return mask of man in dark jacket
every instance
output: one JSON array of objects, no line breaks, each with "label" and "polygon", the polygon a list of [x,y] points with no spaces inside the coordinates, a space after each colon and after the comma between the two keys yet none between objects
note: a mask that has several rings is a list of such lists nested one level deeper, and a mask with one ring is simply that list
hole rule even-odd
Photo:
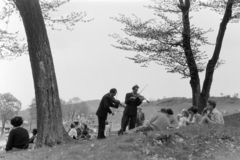
[{"label": "man in dark jacket", "polygon": [[137,108],[142,102],[144,98],[145,97],[139,97],[138,92],[139,87],[140,86],[136,85],[132,87],[133,92],[129,93],[126,94],[125,101],[126,107],[123,113],[121,128],[121,131],[120,129],[119,134],[124,134],[122,133],[126,131],[126,128],[129,122],[129,130],[135,128],[136,122],[137,112]]},{"label": "man in dark jacket", "polygon": [[96,114],[98,117],[98,139],[102,139],[106,138],[104,134],[105,126],[105,121],[107,120],[107,116],[108,114],[112,114],[110,107],[117,108],[119,108],[118,107],[120,103],[117,99],[116,101],[114,97],[117,93],[117,90],[114,88],[110,90],[110,92],[104,95],[101,101],[98,109],[96,113]]}]

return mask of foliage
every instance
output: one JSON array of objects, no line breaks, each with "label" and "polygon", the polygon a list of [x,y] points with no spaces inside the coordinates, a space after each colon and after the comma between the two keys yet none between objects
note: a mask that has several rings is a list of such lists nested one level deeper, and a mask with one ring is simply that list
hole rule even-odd
[{"label": "foliage", "polygon": [[233,98],[237,98],[235,99],[239,98],[239,93],[235,93],[233,96]]},{"label": "foliage", "polygon": [[87,105],[88,104],[84,102],[74,101],[76,103],[72,103],[72,101],[69,101],[71,102],[63,105],[62,106],[63,119],[66,121],[73,121],[83,114],[86,115],[89,113],[89,108],[91,108]]},{"label": "foliage", "polygon": [[[134,15],[134,19],[129,18],[124,15],[120,15],[120,18],[112,18],[126,26],[123,30],[128,37],[124,38],[121,37],[117,34],[113,34],[112,37],[115,38],[120,45],[119,46],[113,45],[114,47],[125,50],[139,52],[133,57],[128,57],[128,59],[132,60],[136,63],[142,64],[142,66],[148,66],[150,62],[155,62],[158,64],[166,67],[167,72],[174,73],[179,73],[185,78],[190,76],[190,74],[186,60],[183,47],[182,32],[183,28],[181,11],[177,6],[176,2],[170,1],[165,1],[155,1],[155,6],[148,6],[149,9],[153,9],[155,13],[154,15],[157,16],[157,19],[151,19],[146,21],[142,21],[141,19]],[[193,25],[191,27],[191,43],[194,57],[196,61],[199,72],[202,72],[205,68],[205,63],[204,61],[207,57],[207,55],[199,50],[199,47],[203,45],[208,45],[212,44],[207,40],[206,34],[212,31],[211,29],[205,31]]]},{"label": "foliage", "polygon": [[[135,51],[139,53],[133,57],[126,57],[131,60],[132,60],[136,63],[138,63],[145,67],[149,65],[150,62],[154,62],[165,67],[168,73],[177,73],[181,74],[184,79],[190,77],[190,73],[186,58],[184,51],[183,38],[183,27],[182,12],[179,6],[181,1],[177,2],[172,0],[168,1],[162,0],[152,0],[156,4],[151,6],[147,6],[147,8],[154,10],[155,19],[143,21],[134,14],[132,19],[121,14],[119,18],[111,18],[125,25],[125,27],[123,30],[127,37],[123,38],[117,34],[110,35],[117,40],[118,45],[112,45],[116,48],[125,50],[130,51]],[[206,60],[208,58],[204,51],[200,51],[200,47],[204,45],[213,45],[207,40],[206,34],[212,31],[212,29],[204,30],[191,24],[190,29],[190,40],[192,51],[193,56],[197,66],[198,72],[204,71],[206,67]],[[190,12],[196,12],[204,8],[208,7],[220,13],[224,13],[224,9],[226,8],[226,1],[213,1],[205,3],[198,1],[191,1]],[[233,8],[234,12],[232,18],[236,17],[239,11],[239,5],[235,4]],[[215,68],[219,68],[218,67],[225,62],[219,59]],[[240,3],[235,0],[234,3]]]},{"label": "foliage", "polygon": [[11,94],[9,93],[3,93],[5,94],[0,94],[0,116],[2,123],[2,132],[1,130],[2,136],[4,132],[3,131],[5,123],[16,115],[20,111],[21,107],[21,102],[15,97]]},{"label": "foliage", "polygon": [[[18,32],[12,33],[8,31],[8,26],[11,15],[18,14],[20,19],[20,15],[19,15],[14,2],[16,0],[2,0],[1,5],[2,3],[4,7],[0,8],[1,10],[0,21],[5,22],[6,24],[6,28],[4,29],[0,29],[0,60],[3,59],[12,59],[22,55],[24,53],[28,53],[27,46],[26,42],[25,44],[25,39],[19,39],[18,36]],[[85,19],[86,17],[86,12],[71,12],[71,13],[67,15],[63,15],[58,17],[53,17],[53,13],[58,12],[59,8],[69,2],[71,1],[69,0],[40,0],[40,4],[45,22],[46,26],[50,28],[52,30],[60,31],[62,29],[61,25],[67,27],[65,28],[72,31],[76,23],[81,22],[88,22],[92,20],[93,19]]]},{"label": "foliage", "polygon": [[0,111],[1,119],[5,119],[7,120],[11,119],[14,115],[18,113],[21,108],[21,102],[11,94],[9,93],[3,93],[5,94],[0,94]]},{"label": "foliage", "polygon": [[34,99],[36,98],[32,99],[32,101],[29,107],[29,112],[31,119],[31,121],[36,121],[37,119],[37,112],[36,103],[36,99]]}]

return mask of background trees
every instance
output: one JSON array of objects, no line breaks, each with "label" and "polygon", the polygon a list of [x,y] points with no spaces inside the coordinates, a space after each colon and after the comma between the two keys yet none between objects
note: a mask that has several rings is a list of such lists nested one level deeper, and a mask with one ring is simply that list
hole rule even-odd
[{"label": "background trees", "polygon": [[20,111],[21,107],[21,102],[15,97],[11,94],[9,93],[3,93],[5,94],[0,94],[0,116],[2,123],[1,137],[4,133],[5,123],[16,115]]},{"label": "background trees", "polygon": [[[199,107],[200,111],[205,107],[208,99],[213,78],[214,70],[222,63],[219,59],[222,43],[227,24],[232,20],[236,19],[239,12],[239,1],[235,0],[221,1],[213,1],[205,3],[200,1],[186,0],[172,1],[154,0],[155,5],[147,7],[154,10],[158,20],[154,19],[143,21],[134,15],[134,20],[123,15],[118,18],[112,18],[115,20],[125,25],[124,31],[127,37],[123,38],[116,34],[111,35],[121,45],[114,45],[115,48],[126,50],[139,52],[133,57],[127,57],[131,60],[144,66],[146,66],[151,62],[155,62],[160,65],[165,66],[167,72],[174,73],[179,73],[184,78],[190,78],[190,83],[192,91],[192,101],[193,105]],[[211,45],[206,36],[207,33],[211,31],[211,29],[205,31],[202,29],[190,24],[191,18],[189,16],[190,12],[195,12],[208,7],[214,11],[223,14],[223,18],[221,22],[217,38],[213,55],[206,65],[207,56],[199,47],[203,45]],[[201,89],[199,73],[206,70],[205,80]]]},{"label": "background trees", "polygon": [[71,101],[67,103],[63,105],[62,104],[63,119],[66,121],[71,121],[71,122],[80,117],[81,117],[82,113],[84,115],[86,115],[90,112],[90,108],[87,104],[87,103],[83,101],[82,102],[78,102],[72,103]]},{"label": "background trees", "polygon": [[[54,24],[64,24],[68,30],[72,30],[75,23],[82,21],[82,22],[86,22],[83,18],[87,15],[82,12],[77,13],[73,12],[66,16],[62,16],[59,18],[52,18],[51,13],[56,12],[58,7],[70,1],[68,0],[27,0],[5,0],[1,2],[5,5],[2,9],[2,15],[0,16],[0,20],[4,21],[8,25],[10,16],[14,14],[19,14],[23,22],[27,38],[28,44],[21,44],[17,38],[16,40],[17,33],[9,33],[6,26],[6,30],[0,30],[0,34],[4,37],[0,39],[0,58],[12,58],[27,52],[27,45],[31,64],[34,83],[36,102],[38,135],[37,146],[47,145],[52,146],[63,142],[67,135],[62,123],[62,114],[59,96],[57,83],[51,50],[47,34],[46,27],[47,26],[54,30],[62,30]],[[31,108],[34,110],[35,105],[33,102]]]}]

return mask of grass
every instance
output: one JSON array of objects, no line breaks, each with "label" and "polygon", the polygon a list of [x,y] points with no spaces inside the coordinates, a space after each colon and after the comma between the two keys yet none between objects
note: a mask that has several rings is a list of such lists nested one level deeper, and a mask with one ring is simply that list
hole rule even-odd
[{"label": "grass", "polygon": [[218,125],[202,126],[191,126],[177,130],[172,130],[160,133],[151,133],[147,136],[140,134],[120,136],[113,136],[105,140],[89,141],[81,141],[70,144],[65,144],[57,146],[51,148],[47,147],[30,151],[25,151],[3,154],[0,155],[0,159],[19,160],[43,160],[47,159],[56,160],[165,160],[205,160],[223,160],[227,159],[232,160],[239,160],[240,142],[240,114],[237,114],[225,117],[226,125],[222,126]]}]

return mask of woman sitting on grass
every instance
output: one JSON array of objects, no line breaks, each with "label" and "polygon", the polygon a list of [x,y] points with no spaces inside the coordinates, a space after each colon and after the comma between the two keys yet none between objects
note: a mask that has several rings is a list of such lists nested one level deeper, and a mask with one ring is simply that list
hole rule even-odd
[{"label": "woman sitting on grass", "polygon": [[202,114],[201,116],[198,112],[198,109],[195,107],[190,107],[188,110],[189,115],[190,113],[190,119],[188,123],[191,124],[200,124],[200,123],[202,119]]},{"label": "woman sitting on grass", "polygon": [[72,139],[77,139],[77,131],[74,124],[73,123],[70,125],[70,129],[68,133],[70,137],[74,138]]},{"label": "woman sitting on grass", "polygon": [[169,119],[170,124],[169,128],[176,128],[178,126],[178,122],[176,118],[173,116],[174,114],[172,110],[173,109],[167,109],[166,112],[167,112],[167,116]]},{"label": "woman sitting on grass", "polygon": [[182,126],[187,126],[187,125],[189,122],[188,116],[189,117],[188,111],[184,110],[182,112],[182,115],[179,119],[178,127],[176,128],[184,127]]},{"label": "woman sitting on grass", "polygon": [[24,149],[28,149],[29,139],[29,135],[27,130],[21,127],[22,123],[23,125],[23,121],[22,117],[17,116],[11,119],[11,124],[12,124],[14,128],[10,131],[5,151],[18,151]]},{"label": "woman sitting on grass", "polygon": [[82,123],[84,124],[81,125],[82,133],[80,137],[82,139],[90,139],[91,137],[89,134],[89,129],[86,124]]}]

